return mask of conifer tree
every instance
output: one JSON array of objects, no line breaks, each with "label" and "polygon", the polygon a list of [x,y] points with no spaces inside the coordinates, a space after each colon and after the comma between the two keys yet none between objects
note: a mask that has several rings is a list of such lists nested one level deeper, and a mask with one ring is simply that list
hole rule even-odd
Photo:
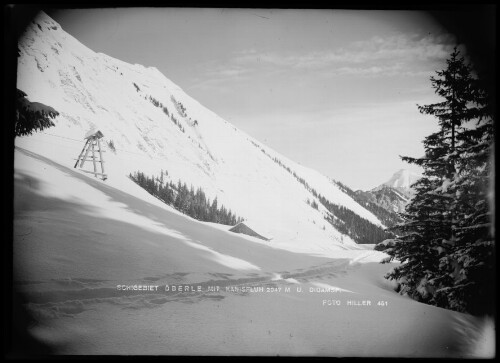
[{"label": "conifer tree", "polygon": [[51,120],[60,114],[57,111],[51,107],[37,102],[32,102],[27,99],[27,95],[21,90],[17,89],[16,110],[16,117],[14,129],[15,133],[15,136],[21,136],[30,135],[34,132],[43,130],[56,125]]},{"label": "conifer tree", "polygon": [[[153,176],[149,177],[141,172],[130,173],[129,177],[135,182],[147,191],[167,204],[171,205],[176,209],[196,219],[204,221],[232,225],[236,224],[237,219],[233,212],[221,204],[220,209],[216,197],[211,204],[200,187],[196,191],[192,185],[189,189],[186,183],[183,183],[179,180],[176,186],[172,181],[168,182],[164,180],[163,175],[167,176],[168,172],[162,170],[160,177]],[[242,219],[238,217],[238,220]]]},{"label": "conifer tree", "polygon": [[210,219],[215,222],[218,223],[219,223],[218,212],[218,208],[217,197],[215,197],[210,209]]},{"label": "conifer tree", "polygon": [[448,256],[443,257],[441,261],[443,274],[447,273],[453,277],[451,284],[437,291],[436,298],[443,301],[453,309],[477,314],[492,313],[494,309],[493,292],[495,288],[494,279],[494,240],[492,228],[492,218],[488,201],[488,193],[490,188],[492,168],[493,126],[493,117],[486,92],[480,87],[477,79],[470,78],[468,86],[469,98],[466,107],[462,108],[462,116],[468,125],[457,135],[457,144],[455,148],[455,175],[447,187],[448,193],[455,196],[454,211],[454,242]]},{"label": "conifer tree", "polygon": [[473,76],[472,66],[467,64],[456,47],[447,62],[447,69],[436,72],[438,77],[431,77],[432,88],[442,98],[442,102],[418,107],[420,112],[437,117],[439,130],[424,139],[425,156],[421,158],[401,157],[405,161],[421,166],[424,170],[423,177],[413,185],[417,193],[402,215],[404,222],[394,227],[401,234],[386,251],[390,256],[389,260],[397,259],[402,263],[385,277],[400,281],[401,292],[421,301],[456,310],[476,313],[485,312],[487,304],[475,302],[487,300],[489,285],[484,281],[492,281],[493,240],[490,234],[487,195],[490,167],[489,151],[492,140],[492,118],[488,111],[485,92],[478,87],[478,81]]}]

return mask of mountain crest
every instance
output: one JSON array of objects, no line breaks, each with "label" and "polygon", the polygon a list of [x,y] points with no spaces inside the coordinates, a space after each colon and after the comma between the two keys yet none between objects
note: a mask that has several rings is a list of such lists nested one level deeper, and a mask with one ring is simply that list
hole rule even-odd
[{"label": "mountain crest", "polygon": [[408,169],[401,169],[392,175],[393,176],[387,181],[376,188],[373,189],[375,190],[379,189],[383,186],[388,186],[394,188],[411,189],[411,185],[415,183],[419,179],[422,177],[422,174]]}]

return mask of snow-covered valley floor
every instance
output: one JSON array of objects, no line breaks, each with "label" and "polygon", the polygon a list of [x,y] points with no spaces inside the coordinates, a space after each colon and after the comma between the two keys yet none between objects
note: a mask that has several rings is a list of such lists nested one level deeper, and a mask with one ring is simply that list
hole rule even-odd
[{"label": "snow-covered valley floor", "polygon": [[[382,253],[370,250],[339,250],[335,256],[323,256],[292,252],[243,236],[189,218],[164,205],[132,183],[121,188],[82,173],[49,157],[16,146],[14,184],[14,286],[28,301],[27,307],[37,321],[29,332],[59,354],[180,355],[283,355],[426,357],[491,357],[494,353],[493,327],[480,319],[415,302],[397,294],[383,276],[393,265],[377,263]],[[118,286],[158,286],[157,291],[124,290]],[[264,291],[236,291],[236,287],[255,287]],[[189,287],[187,292],[171,291],[173,286]],[[348,305],[352,302],[366,305]]]}]

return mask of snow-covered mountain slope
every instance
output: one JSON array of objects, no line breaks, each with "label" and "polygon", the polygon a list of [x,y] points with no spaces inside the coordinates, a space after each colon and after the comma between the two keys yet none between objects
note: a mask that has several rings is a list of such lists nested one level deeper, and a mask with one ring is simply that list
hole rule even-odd
[{"label": "snow-covered mountain slope", "polygon": [[392,211],[396,213],[403,212],[410,201],[413,198],[415,191],[412,186],[416,181],[422,177],[422,174],[417,172],[406,169],[400,169],[386,182],[375,188],[369,191],[364,192],[358,191],[358,193],[366,196],[371,199],[375,200],[377,204],[389,211]]},{"label": "snow-covered mountain slope", "polygon": [[411,197],[406,197],[404,192],[398,189],[383,185],[385,186],[368,191],[357,190],[356,193],[359,199],[363,200],[367,203],[372,203],[388,212],[384,214],[385,218],[383,218],[387,225],[391,226],[401,221],[396,213],[404,212],[405,208]]},{"label": "snow-covered mountain slope", "polygon": [[411,189],[411,185],[423,176],[421,174],[407,169],[401,169],[394,174],[389,180],[377,188],[384,186],[388,186],[394,188]]},{"label": "snow-covered mountain slope", "polygon": [[[397,213],[404,212],[406,206],[410,201],[414,194],[414,189],[410,186],[423,176],[421,174],[407,169],[402,169],[397,172],[386,182],[373,189],[366,191],[356,190],[357,199],[360,204],[371,203],[381,208],[389,214],[383,213],[376,213],[380,219],[384,221],[386,225],[391,226],[401,221]],[[372,210],[376,210],[381,211],[373,207]]]},{"label": "snow-covered mountain slope", "polygon": [[319,209],[312,208],[306,201],[318,200],[313,194],[313,190],[335,204],[346,208],[377,226],[383,226],[377,217],[355,201],[328,178],[315,171],[299,165],[258,142],[194,100],[155,68],[128,64],[103,54],[93,52],[67,33],[45,13],[41,13],[29,26],[19,42],[18,88],[26,93],[29,100],[43,103],[56,109],[60,114],[55,120],[55,127],[29,137],[16,138],[16,145],[39,154],[64,165],[72,167],[84,143],[83,137],[91,130],[101,130],[106,142],[113,142],[117,153],[105,152],[105,166],[109,184],[117,188],[130,188],[127,177],[130,172],[141,171],[149,175],[159,175],[161,170],[167,170],[170,179],[175,182],[179,179],[202,189],[212,201],[216,196],[219,203],[274,237],[272,241],[273,246],[299,252],[325,253],[358,247],[353,239],[341,233],[325,220],[326,210],[319,202]]}]

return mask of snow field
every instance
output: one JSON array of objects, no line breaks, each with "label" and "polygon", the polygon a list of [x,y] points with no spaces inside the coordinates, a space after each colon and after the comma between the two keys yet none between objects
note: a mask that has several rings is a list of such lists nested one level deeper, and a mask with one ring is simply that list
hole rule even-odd
[{"label": "snow field", "polygon": [[[32,152],[19,148],[15,152],[15,200],[14,249],[15,287],[27,295],[30,310],[39,322],[29,330],[33,335],[62,354],[135,354],[270,355],[448,357],[482,356],[491,351],[491,332],[478,321],[464,315],[421,304],[395,293],[392,285],[381,277],[393,266],[378,264],[382,253],[369,250],[340,250],[335,258],[295,253],[273,247],[254,238],[231,233],[213,224],[198,222],[171,209],[127,179],[118,188]],[[201,286],[202,292],[165,293],[164,285]],[[262,288],[264,292],[236,293],[225,291],[230,286],[250,286]],[[117,286],[159,286],[159,291],[149,292],[117,290]],[[208,286],[220,286],[220,291],[207,292]]]}]

